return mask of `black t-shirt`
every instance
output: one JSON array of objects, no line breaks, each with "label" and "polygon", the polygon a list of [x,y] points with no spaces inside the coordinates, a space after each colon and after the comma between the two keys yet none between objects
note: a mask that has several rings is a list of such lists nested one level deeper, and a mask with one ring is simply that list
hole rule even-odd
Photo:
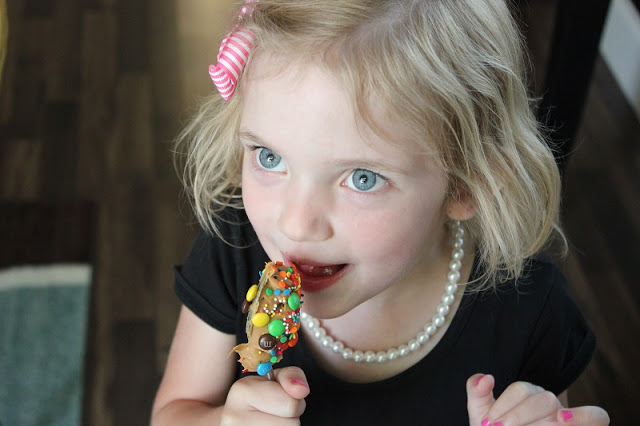
[{"label": "black t-shirt", "polygon": [[[305,343],[304,328],[299,335],[299,343],[288,351],[277,367],[296,365],[304,370],[311,390],[301,424],[336,425],[406,424],[469,425],[466,407],[466,380],[475,373],[490,373],[496,377],[494,394],[497,398],[511,382],[524,381],[531,382],[557,394],[565,390],[587,366],[595,348],[595,338],[577,306],[567,292],[565,277],[554,263],[542,255],[528,260],[524,275],[515,283],[503,283],[498,289],[477,293],[465,293],[448,329],[440,341],[421,361],[398,375],[378,382],[363,384],[347,383],[329,374],[316,364]],[[241,304],[250,285],[258,282],[258,273],[268,259],[243,213],[239,212],[231,222],[241,222],[240,226],[223,224],[225,237],[235,248],[202,232],[195,239],[192,249],[183,266],[176,268],[175,290],[181,301],[207,324],[225,333],[234,334],[238,343],[246,342],[245,328],[246,314],[241,313]],[[471,279],[477,276],[479,267],[475,264]],[[241,378],[241,367],[238,363],[237,378]]]}]

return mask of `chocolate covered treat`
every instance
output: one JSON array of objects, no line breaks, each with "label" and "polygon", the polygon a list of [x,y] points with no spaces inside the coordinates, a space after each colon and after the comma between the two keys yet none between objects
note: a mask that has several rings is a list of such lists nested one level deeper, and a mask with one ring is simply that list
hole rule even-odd
[{"label": "chocolate covered treat", "polygon": [[298,340],[298,331],[300,326],[301,286],[300,277],[294,265],[287,266],[280,262],[269,262],[261,272],[259,283],[250,287],[242,306],[243,313],[248,313],[246,328],[248,343],[238,345],[232,349],[240,355],[239,361],[243,366],[245,372],[256,372],[260,375],[270,377],[274,364],[280,361],[285,350],[294,346]]}]

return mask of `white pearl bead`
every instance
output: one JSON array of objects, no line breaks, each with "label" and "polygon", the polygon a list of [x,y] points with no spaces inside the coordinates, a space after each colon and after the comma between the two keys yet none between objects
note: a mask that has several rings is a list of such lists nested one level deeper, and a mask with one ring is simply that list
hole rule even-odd
[{"label": "white pearl bead", "polygon": [[462,248],[458,248],[453,251],[452,256],[453,259],[458,261],[462,260],[462,259],[464,255],[464,251]]},{"label": "white pearl bead", "polygon": [[365,362],[370,363],[374,362],[376,359],[376,354],[372,351],[366,351],[364,355],[365,361]]},{"label": "white pearl bead", "polygon": [[455,249],[459,249],[463,247],[464,243],[464,240],[461,238],[457,238],[454,243],[454,247]]},{"label": "white pearl bead", "polygon": [[408,355],[409,351],[409,349],[407,345],[401,345],[398,349],[398,355],[401,357]]},{"label": "white pearl bead", "polygon": [[410,351],[413,352],[419,349],[420,345],[420,343],[415,339],[411,339],[413,340],[409,341],[408,346]]},{"label": "white pearl bead", "polygon": [[353,352],[353,360],[356,362],[362,362],[364,359],[364,354],[362,351],[358,350],[357,350]]},{"label": "white pearl bead", "polygon": [[382,363],[387,361],[388,357],[387,354],[388,353],[384,351],[380,351],[376,353],[376,360],[378,363]]},{"label": "white pearl bead", "polygon": [[398,352],[397,348],[390,348],[387,352],[387,356],[389,360],[394,360],[398,358]]},{"label": "white pearl bead", "polygon": [[313,318],[308,324],[309,328],[316,329],[319,327],[319,320],[315,318]]},{"label": "white pearl bead", "polygon": [[451,294],[446,293],[442,298],[442,303],[448,306],[452,305],[455,300],[455,297]]},{"label": "white pearl bead", "polygon": [[330,336],[325,336],[321,339],[321,343],[323,347],[330,347],[333,345],[334,339]]},{"label": "white pearl bead", "polygon": [[317,339],[322,339],[326,334],[326,330],[322,328],[317,328],[313,333],[314,337]]},{"label": "white pearl bead", "polygon": [[449,265],[451,271],[459,271],[461,268],[461,262],[458,260],[452,260]]},{"label": "white pearl bead", "polygon": [[418,341],[420,344],[424,344],[428,341],[430,336],[425,332],[420,332],[417,337]]},{"label": "white pearl bead", "polygon": [[460,278],[460,272],[458,271],[450,271],[448,274],[448,280],[450,284],[452,284],[457,283]]},{"label": "white pearl bead", "polygon": [[439,315],[446,316],[449,312],[450,309],[448,305],[444,304],[442,304],[437,307],[437,312]]},{"label": "white pearl bead", "polygon": [[458,286],[458,285],[454,283],[451,283],[447,285],[445,290],[447,294],[453,295],[457,292]]},{"label": "white pearl bead", "polygon": [[353,350],[349,348],[344,348],[344,350],[342,352],[342,357],[346,360],[352,359],[353,357]]},{"label": "white pearl bead", "polygon": [[438,314],[439,315],[435,315],[432,321],[434,326],[437,327],[441,327],[444,323],[444,318],[443,316]]},{"label": "white pearl bead", "polygon": [[342,353],[343,349],[344,351],[344,346],[343,342],[339,341],[335,341],[332,346],[331,349],[336,353]]},{"label": "white pearl bead", "polygon": [[431,336],[435,334],[437,330],[436,331],[436,326],[432,324],[429,324],[425,329],[425,333],[426,331],[427,335]]}]

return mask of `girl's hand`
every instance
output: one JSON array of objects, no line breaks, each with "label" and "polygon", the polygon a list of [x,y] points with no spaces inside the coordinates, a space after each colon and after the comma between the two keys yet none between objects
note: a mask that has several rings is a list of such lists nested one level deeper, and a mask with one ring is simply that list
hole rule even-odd
[{"label": "girl's hand", "polygon": [[558,425],[605,426],[609,424],[609,416],[602,408],[591,406],[576,407],[570,409],[564,408],[556,396],[552,393],[532,384],[525,382],[516,382],[510,385],[496,401],[493,396],[494,378],[490,375],[475,374],[467,382],[468,410],[470,426],[511,426],[534,425]]},{"label": "girl's hand", "polygon": [[299,418],[305,410],[306,404],[304,399],[310,391],[304,372],[296,367],[286,367],[279,369],[274,369],[275,380],[269,381],[262,377],[256,376],[248,376],[235,382],[229,390],[222,414],[221,425],[227,425],[296,425],[300,424]]}]

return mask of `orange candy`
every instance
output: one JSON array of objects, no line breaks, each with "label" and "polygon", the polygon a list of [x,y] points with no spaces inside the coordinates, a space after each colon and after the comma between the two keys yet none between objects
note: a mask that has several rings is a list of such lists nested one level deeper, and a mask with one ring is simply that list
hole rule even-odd
[{"label": "orange candy", "polygon": [[288,341],[287,343],[289,347],[293,347],[297,344],[298,340],[298,335],[296,334],[295,333],[294,337],[289,340]]}]

